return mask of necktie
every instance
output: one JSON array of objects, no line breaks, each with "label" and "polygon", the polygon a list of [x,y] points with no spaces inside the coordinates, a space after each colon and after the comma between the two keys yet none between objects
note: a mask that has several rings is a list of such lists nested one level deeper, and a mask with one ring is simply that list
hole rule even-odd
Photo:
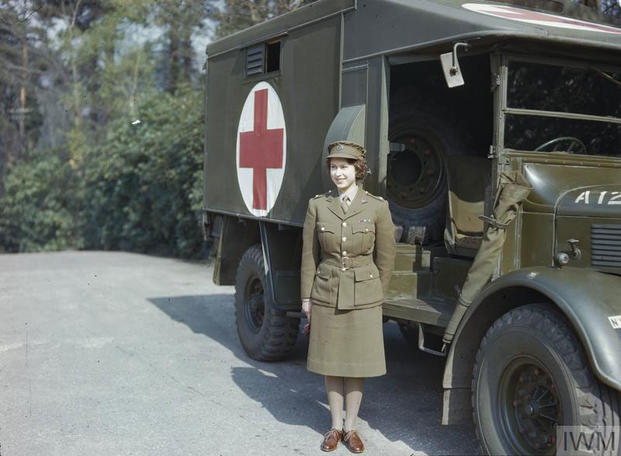
[{"label": "necktie", "polygon": [[348,203],[349,199],[347,196],[344,196],[341,200],[341,207],[344,213],[346,213],[349,207]]}]

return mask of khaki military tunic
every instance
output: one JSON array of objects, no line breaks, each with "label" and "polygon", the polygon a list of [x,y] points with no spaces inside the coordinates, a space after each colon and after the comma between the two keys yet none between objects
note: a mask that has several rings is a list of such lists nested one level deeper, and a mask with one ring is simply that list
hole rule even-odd
[{"label": "khaki military tunic", "polygon": [[311,326],[307,367],[311,371],[325,375],[357,377],[368,377],[382,375],[386,373],[383,341],[382,320],[382,303],[391,277],[395,254],[394,227],[386,201],[359,188],[348,210],[344,212],[339,197],[330,193],[310,199],[304,227],[301,273],[301,297],[312,299]]}]

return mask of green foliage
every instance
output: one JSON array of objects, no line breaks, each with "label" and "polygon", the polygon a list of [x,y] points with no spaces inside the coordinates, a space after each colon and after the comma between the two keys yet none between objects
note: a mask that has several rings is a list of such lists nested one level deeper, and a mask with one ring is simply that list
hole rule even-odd
[{"label": "green foliage", "polygon": [[215,9],[211,16],[217,21],[216,37],[222,37],[262,22],[271,18],[294,10],[306,4],[311,3],[317,0],[224,0],[219,9]]},{"label": "green foliage", "polygon": [[107,136],[95,148],[78,147],[85,152],[78,164],[68,149],[40,152],[29,162],[15,166],[4,180],[4,196],[0,199],[0,245],[8,252],[27,252],[73,248],[118,249],[187,257],[195,257],[201,254],[202,238],[200,223],[202,200],[202,100],[200,92],[186,88],[175,95],[154,91],[143,98],[137,109],[141,123],[133,126],[131,117],[121,117],[110,123]]},{"label": "green foliage", "polygon": [[138,109],[140,124],[133,125],[130,118],[121,118],[111,123],[108,134],[101,144],[93,150],[84,167],[85,203],[83,210],[85,248],[120,249],[191,257],[200,254],[202,242],[200,227],[202,180],[202,106],[200,94],[188,89],[172,96],[167,93],[154,92],[144,99]]},{"label": "green foliage", "polygon": [[56,151],[41,151],[30,162],[16,165],[4,180],[4,194],[0,201],[0,251],[13,252],[27,252],[76,248],[83,247],[76,216],[78,212],[79,196],[77,174],[71,167],[68,160]]},{"label": "green foliage", "polygon": [[[25,80],[19,66],[22,62],[21,26],[30,16],[45,25],[63,24],[51,41],[30,41],[30,62],[37,62],[45,55],[46,87],[33,86],[26,99],[30,106],[35,100],[45,100],[45,124],[25,125],[48,136],[43,143],[58,146],[52,149],[31,142],[22,156],[3,168],[0,149],[0,176],[7,170],[0,189],[0,251],[21,252],[75,248],[120,249],[187,257],[200,255],[203,243],[200,222],[202,199],[202,92],[187,86],[198,79],[200,64],[193,64],[192,36],[202,30],[210,0],[191,2],[140,0],[90,0],[66,2],[44,2],[37,0],[13,14],[10,65],[0,65],[0,82],[6,69],[14,87],[7,107],[15,106],[15,98]],[[0,133],[16,127],[0,112]],[[5,147],[15,135],[3,134],[0,142]],[[168,83],[162,86],[159,73],[167,75]],[[164,32],[160,35],[153,35],[154,25]],[[132,40],[136,32],[143,39]],[[131,123],[140,118],[140,125]]]}]

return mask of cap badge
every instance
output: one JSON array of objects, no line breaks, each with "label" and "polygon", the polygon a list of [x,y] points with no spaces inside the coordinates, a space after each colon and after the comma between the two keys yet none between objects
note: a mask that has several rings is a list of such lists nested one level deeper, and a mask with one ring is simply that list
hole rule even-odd
[{"label": "cap badge", "polygon": [[340,151],[344,149],[344,148],[342,144],[338,144],[336,147],[337,151]]}]

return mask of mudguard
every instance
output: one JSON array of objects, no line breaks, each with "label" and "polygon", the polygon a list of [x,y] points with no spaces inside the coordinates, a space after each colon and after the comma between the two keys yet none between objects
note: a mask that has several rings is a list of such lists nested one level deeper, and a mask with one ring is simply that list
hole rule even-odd
[{"label": "mudguard", "polygon": [[[542,267],[524,268],[510,273],[496,280],[483,291],[472,304],[462,322],[451,347],[449,358],[453,361],[455,347],[459,347],[460,337],[472,319],[481,315],[477,310],[485,310],[484,303],[489,302],[489,298],[503,290],[520,289],[528,289],[546,296],[566,316],[582,343],[585,349],[595,375],[604,383],[621,391],[621,277],[603,273],[590,269],[566,267],[562,268]],[[445,371],[445,385],[448,380]]]}]

